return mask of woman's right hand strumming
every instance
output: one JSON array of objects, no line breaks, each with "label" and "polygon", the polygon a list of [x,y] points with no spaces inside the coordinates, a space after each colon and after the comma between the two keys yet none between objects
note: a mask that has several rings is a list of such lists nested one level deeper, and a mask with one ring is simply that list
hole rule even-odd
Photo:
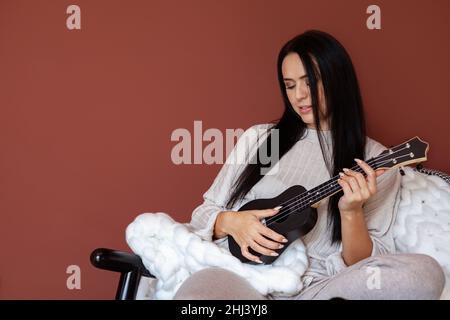
[{"label": "woman's right hand strumming", "polygon": [[243,256],[250,260],[262,263],[258,257],[249,252],[249,247],[260,254],[276,256],[279,254],[273,249],[280,249],[287,240],[282,236],[264,225],[260,220],[274,215],[279,212],[279,207],[273,209],[238,211],[223,211],[218,214],[215,224],[214,231],[214,236],[216,239],[231,235],[239,245]]}]

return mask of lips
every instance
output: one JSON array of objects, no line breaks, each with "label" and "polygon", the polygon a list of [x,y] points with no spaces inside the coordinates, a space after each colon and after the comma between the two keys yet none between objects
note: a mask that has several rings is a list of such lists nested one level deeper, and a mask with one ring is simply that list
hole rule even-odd
[{"label": "lips", "polygon": [[309,113],[312,109],[312,107],[310,106],[299,106],[299,109],[301,113]]}]

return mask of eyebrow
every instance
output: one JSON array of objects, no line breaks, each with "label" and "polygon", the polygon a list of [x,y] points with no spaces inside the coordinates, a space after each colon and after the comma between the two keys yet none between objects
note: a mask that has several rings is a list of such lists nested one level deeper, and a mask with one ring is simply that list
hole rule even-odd
[{"label": "eyebrow", "polygon": [[[289,81],[294,81],[294,79],[288,78],[283,78],[284,81],[291,80]],[[300,79],[306,78],[309,76],[305,74],[305,75],[302,76],[298,78]]]}]

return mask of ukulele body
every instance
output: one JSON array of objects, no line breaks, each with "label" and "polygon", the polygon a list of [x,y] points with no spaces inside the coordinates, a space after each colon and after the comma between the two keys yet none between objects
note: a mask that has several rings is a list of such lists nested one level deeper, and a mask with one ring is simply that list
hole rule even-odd
[{"label": "ukulele body", "polygon": [[[305,210],[300,210],[300,204],[292,200],[295,196],[307,191],[303,186],[296,185],[287,189],[282,193],[276,197],[268,199],[256,199],[249,202],[242,206],[238,211],[267,209],[274,208],[282,204],[282,209],[275,215],[265,219],[269,221],[267,227],[284,236],[289,241],[283,245],[283,248],[274,250],[280,255],[292,242],[305,235],[313,228],[317,221],[317,210],[309,205]],[[231,254],[236,257],[242,262],[252,264],[259,264],[250,260],[243,256],[240,247],[232,236],[228,236],[228,244]],[[279,256],[268,256],[260,254],[249,247],[249,252],[257,257],[265,264],[269,264],[276,260]]]}]

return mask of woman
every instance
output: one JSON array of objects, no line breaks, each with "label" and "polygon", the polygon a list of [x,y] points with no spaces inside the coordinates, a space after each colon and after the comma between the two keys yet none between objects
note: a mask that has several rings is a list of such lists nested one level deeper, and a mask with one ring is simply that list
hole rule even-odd
[{"label": "woman", "polygon": [[[260,220],[276,214],[280,208],[235,212],[244,204],[252,199],[274,197],[293,185],[303,185],[306,189],[310,189],[339,174],[342,190],[329,198],[318,207],[318,221],[312,230],[302,239],[307,249],[309,266],[302,278],[303,290],[291,299],[328,299],[336,297],[348,299],[438,299],[444,286],[444,275],[438,263],[429,256],[414,254],[394,255],[392,228],[400,187],[400,175],[397,169],[375,171],[363,160],[377,156],[387,148],[366,135],[362,101],[357,79],[350,57],[342,45],[330,35],[316,30],[310,30],[288,41],[280,51],[277,64],[279,83],[285,107],[284,113],[278,123],[253,126],[243,134],[210,188],[204,195],[204,203],[194,210],[191,223],[196,233],[223,246],[227,245],[226,236],[232,236],[240,246],[243,256],[259,263],[258,257],[250,252],[249,248],[263,255],[277,255],[276,250],[284,245],[283,236],[266,227]],[[243,277],[219,268],[209,268],[196,273],[186,280],[175,295],[175,299],[276,299],[275,295],[261,296]],[[272,138],[264,140],[269,151],[277,147],[280,159],[271,174],[261,174],[262,160],[241,165],[227,161],[238,153],[240,143],[248,138],[252,129],[270,136],[271,129],[278,129],[279,145],[272,145]],[[348,169],[357,164],[366,172],[367,179],[360,173]]]}]

